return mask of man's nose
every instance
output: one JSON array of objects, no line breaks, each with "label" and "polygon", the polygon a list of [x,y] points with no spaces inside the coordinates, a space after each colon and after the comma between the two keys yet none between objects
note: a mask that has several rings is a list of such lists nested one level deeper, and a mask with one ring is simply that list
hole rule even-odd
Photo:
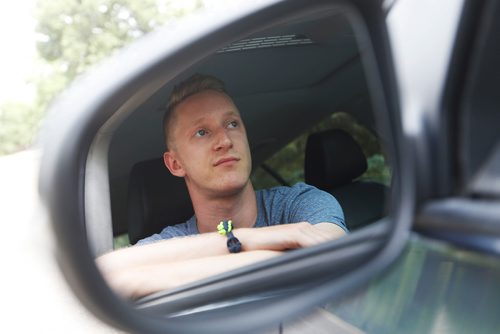
[{"label": "man's nose", "polygon": [[228,135],[227,130],[226,132],[225,129],[223,130],[218,131],[214,148],[216,150],[231,148],[233,144],[231,139]]}]

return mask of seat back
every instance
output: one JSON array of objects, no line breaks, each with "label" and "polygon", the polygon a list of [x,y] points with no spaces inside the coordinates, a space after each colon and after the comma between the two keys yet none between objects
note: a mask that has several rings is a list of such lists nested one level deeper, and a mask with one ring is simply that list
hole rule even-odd
[{"label": "seat back", "polygon": [[193,215],[193,210],[191,202],[184,179],[172,175],[164,165],[162,158],[139,162],[134,165],[131,172],[128,190],[127,205],[128,232],[131,245],[134,244],[139,240],[143,238],[159,232],[166,226],[173,225],[184,222]]},{"label": "seat back", "polygon": [[357,229],[383,217],[385,213],[385,200],[388,189],[385,185],[375,182],[355,180],[367,170],[367,161],[361,148],[347,132],[337,129],[331,129],[322,132],[311,134],[308,138],[306,146],[304,171],[306,183],[310,184],[330,193],[338,200],[343,209],[347,227],[351,230]]}]

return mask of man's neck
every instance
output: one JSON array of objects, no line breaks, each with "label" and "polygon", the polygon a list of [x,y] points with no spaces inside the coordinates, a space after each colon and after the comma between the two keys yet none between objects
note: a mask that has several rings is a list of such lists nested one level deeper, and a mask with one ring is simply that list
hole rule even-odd
[{"label": "man's neck", "polygon": [[196,217],[198,230],[201,233],[212,232],[216,231],[216,227],[221,220],[230,219],[232,220],[234,228],[252,227],[255,223],[257,218],[257,206],[255,192],[251,183],[250,181],[241,191],[234,195],[223,197],[191,196]]}]

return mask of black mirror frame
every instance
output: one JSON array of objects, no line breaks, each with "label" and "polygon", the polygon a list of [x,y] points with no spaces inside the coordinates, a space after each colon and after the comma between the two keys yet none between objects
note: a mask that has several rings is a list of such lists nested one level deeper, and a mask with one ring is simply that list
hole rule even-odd
[{"label": "black mirror frame", "polygon": [[[382,2],[370,0],[328,1],[289,0],[275,3],[252,12],[211,23],[202,34],[192,35],[190,40],[167,47],[158,42],[164,40],[161,30],[146,37],[118,56],[111,63],[76,83],[53,107],[54,115],[44,149],[40,179],[40,189],[57,241],[57,258],[64,273],[75,293],[95,315],[113,326],[132,332],[151,333],[248,332],[263,328],[280,320],[290,319],[311,307],[352,289],[366,282],[393,262],[406,244],[410,225],[413,218],[415,193],[413,163],[400,124],[396,83]],[[98,129],[124,104],[132,99],[146,98],[163,83],[170,80],[197,61],[210,54],[230,41],[261,29],[295,17],[309,14],[337,7],[354,21],[355,30],[360,29],[373,53],[367,60],[371,63],[370,86],[379,88],[375,103],[381,110],[378,115],[390,114],[390,120],[379,125],[391,136],[394,146],[391,153],[397,172],[392,198],[391,230],[385,241],[385,246],[362,266],[335,280],[304,292],[257,308],[224,316],[223,322],[216,316],[186,321],[173,318],[167,320],[138,310],[131,304],[118,297],[110,290],[97,269],[85,235],[84,182],[87,154]],[[64,119],[55,119],[63,114],[57,111],[69,109],[73,112],[64,114]],[[283,313],[283,305],[287,306],[287,316],[278,319]],[[398,180],[405,180],[404,186]]]}]

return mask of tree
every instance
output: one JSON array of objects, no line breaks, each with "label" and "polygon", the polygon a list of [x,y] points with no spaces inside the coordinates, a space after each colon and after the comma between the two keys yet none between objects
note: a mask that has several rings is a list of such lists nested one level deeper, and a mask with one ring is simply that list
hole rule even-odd
[{"label": "tree", "polygon": [[0,154],[8,154],[28,147],[32,142],[34,135],[51,101],[78,76],[103,59],[140,37],[156,28],[174,20],[204,6],[204,2],[200,0],[193,1],[151,0],[38,0],[36,12],[37,24],[36,30],[38,35],[37,48],[43,73],[36,78],[37,96],[33,105],[25,105],[9,103],[0,106],[0,118],[5,125],[0,130]]},{"label": "tree", "polygon": [[[154,29],[187,13],[186,8],[174,8],[172,0],[88,0],[82,1],[72,0],[61,1],[39,0],[37,11],[38,22],[37,31],[40,37],[37,47],[40,55],[45,61],[51,64],[54,72],[64,74],[65,78],[70,81],[96,63],[139,37]],[[201,7],[202,3],[197,1],[194,7]]]},{"label": "tree", "polygon": [[14,152],[27,148],[34,139],[34,131],[40,118],[37,114],[32,105],[20,102],[12,102],[8,101],[0,105],[0,124],[3,124],[0,128],[0,155],[8,154]]}]

